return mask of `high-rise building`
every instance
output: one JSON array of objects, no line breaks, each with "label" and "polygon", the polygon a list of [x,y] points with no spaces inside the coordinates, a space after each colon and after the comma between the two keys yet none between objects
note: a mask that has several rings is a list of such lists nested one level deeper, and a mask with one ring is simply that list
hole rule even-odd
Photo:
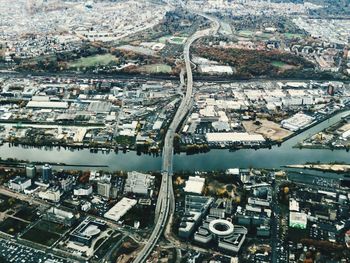
[{"label": "high-rise building", "polygon": [[36,175],[36,166],[32,164],[30,164],[26,166],[26,176],[29,178],[33,179]]},{"label": "high-rise building", "polygon": [[45,164],[42,168],[42,180],[47,183],[48,182],[52,179],[52,168],[49,164]]},{"label": "high-rise building", "polygon": [[98,194],[104,197],[108,198],[110,197],[111,189],[111,183],[109,182],[98,182],[97,185],[97,190]]}]

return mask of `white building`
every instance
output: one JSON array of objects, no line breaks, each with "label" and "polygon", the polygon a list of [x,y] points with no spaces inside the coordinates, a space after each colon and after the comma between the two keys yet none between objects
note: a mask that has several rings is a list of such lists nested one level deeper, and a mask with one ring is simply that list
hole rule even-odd
[{"label": "white building", "polygon": [[131,192],[131,193],[148,195],[147,194],[149,193],[149,189],[153,186],[154,182],[154,176],[148,175],[150,174],[145,174],[134,171],[132,172],[128,172],[128,177],[125,184],[124,191],[126,193]]},{"label": "white building", "polygon": [[97,190],[98,194],[104,197],[109,198],[110,196],[111,187],[111,183],[109,182],[98,182],[97,185]]},{"label": "white building", "polygon": [[41,198],[45,200],[48,200],[54,202],[59,202],[60,200],[61,194],[59,189],[47,189],[46,191],[42,191],[38,193],[39,198]]},{"label": "white building", "polygon": [[36,175],[36,169],[35,165],[30,165],[26,166],[26,176],[29,178],[34,178]]},{"label": "white building", "polygon": [[201,194],[203,190],[205,182],[205,178],[202,178],[198,176],[190,176],[186,183],[184,190],[186,193],[190,193]]},{"label": "white building", "polygon": [[297,131],[301,129],[306,127],[312,123],[313,119],[313,117],[307,115],[302,113],[298,113],[293,116],[285,120],[282,120],[281,124],[283,128],[285,128],[292,131]]},{"label": "white building", "polygon": [[63,102],[47,101],[29,101],[26,107],[28,108],[32,108],[49,109],[68,109],[69,105],[67,102]]},{"label": "white building", "polygon": [[115,205],[108,211],[104,214],[104,217],[111,220],[116,221],[118,222],[120,219],[122,217],[134,206],[137,204],[137,200],[124,197],[124,198]]},{"label": "white building", "polygon": [[19,177],[17,177],[9,182],[9,188],[15,191],[17,191],[21,192],[25,190],[26,189],[31,186],[31,179],[22,177],[17,176]]},{"label": "white building", "polygon": [[77,196],[87,196],[91,194],[92,194],[93,190],[91,185],[87,185],[89,186],[84,186],[78,187],[74,189],[73,194]]},{"label": "white building", "polygon": [[294,228],[298,228],[305,229],[307,224],[307,215],[305,213],[297,212],[290,212],[289,221],[289,226]]},{"label": "white building", "polygon": [[252,143],[261,143],[265,141],[264,137],[262,135],[258,134],[251,134],[243,132],[226,132],[222,133],[206,133],[206,138],[209,143],[222,143],[233,142]]}]

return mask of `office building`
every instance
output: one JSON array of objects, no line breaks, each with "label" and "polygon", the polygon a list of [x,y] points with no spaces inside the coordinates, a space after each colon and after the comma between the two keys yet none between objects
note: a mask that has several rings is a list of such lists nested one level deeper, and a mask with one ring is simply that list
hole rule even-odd
[{"label": "office building", "polygon": [[16,176],[18,177],[14,178],[16,179],[10,180],[9,184],[9,188],[15,191],[17,191],[21,192],[25,190],[26,189],[31,186],[31,179],[23,177]]},{"label": "office building", "polygon": [[47,183],[48,182],[52,179],[52,168],[49,164],[45,164],[42,168],[42,180]]},{"label": "office building", "polygon": [[133,193],[137,194],[148,195],[150,190],[154,183],[154,176],[133,171],[128,173],[128,177],[125,184],[124,191],[126,193]]},{"label": "office building", "polygon": [[36,169],[35,165],[31,164],[30,164],[26,166],[26,176],[29,178],[33,179],[36,175]]},{"label": "office building", "polygon": [[98,182],[97,185],[97,193],[102,196],[108,198],[110,198],[111,192],[111,183],[109,182]]}]

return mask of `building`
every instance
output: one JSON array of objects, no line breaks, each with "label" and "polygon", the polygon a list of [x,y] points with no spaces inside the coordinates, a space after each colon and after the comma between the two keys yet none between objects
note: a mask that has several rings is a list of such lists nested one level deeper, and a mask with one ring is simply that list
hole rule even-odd
[{"label": "building", "polygon": [[190,195],[186,195],[185,200],[185,213],[181,220],[180,227],[179,225],[178,233],[181,238],[188,239],[192,236],[195,230],[202,219],[208,212],[210,207],[214,200],[213,198],[201,196]]},{"label": "building", "polygon": [[109,182],[98,182],[97,185],[97,193],[102,196],[108,198],[110,198],[111,190],[111,183]]},{"label": "building", "polygon": [[310,125],[312,122],[314,118],[305,114],[302,113],[298,113],[293,116],[285,120],[282,120],[281,123],[282,127],[287,129],[291,131],[297,131],[306,127]]},{"label": "building", "polygon": [[75,187],[74,191],[73,189],[73,194],[76,196],[87,196],[91,194],[92,194],[93,190],[92,186],[90,185],[85,185],[83,186],[79,186]]},{"label": "building", "polygon": [[251,197],[249,197],[248,200],[248,204],[258,206],[266,207],[270,207],[270,202],[264,199],[257,198]]},{"label": "building", "polygon": [[60,201],[61,193],[59,189],[47,189],[46,191],[42,191],[38,193],[38,197],[43,199],[46,200],[54,202],[58,202]]},{"label": "building", "polygon": [[233,143],[254,144],[259,144],[265,142],[265,140],[263,136],[259,134],[251,134],[244,132],[219,132],[217,133],[206,133],[206,140],[210,143],[229,143],[229,142]]},{"label": "building", "polygon": [[23,177],[20,177],[18,176],[14,179],[9,181],[9,188],[15,191],[21,192],[30,187],[31,185],[31,179]]},{"label": "building", "polygon": [[208,245],[211,241],[211,244],[216,244],[218,249],[231,253],[238,253],[243,243],[248,232],[247,228],[237,225],[233,225],[229,220],[208,216],[203,222],[203,223],[195,233],[194,236],[194,240],[198,243],[204,245]]},{"label": "building", "polygon": [[298,228],[305,229],[307,225],[307,215],[305,213],[297,212],[290,212],[289,222],[289,226],[294,228]]},{"label": "building", "polygon": [[344,237],[345,243],[348,249],[350,248],[350,230],[348,230],[345,234],[345,239]]},{"label": "building", "polygon": [[148,174],[139,173],[139,172],[134,171],[132,172],[128,172],[128,177],[125,183],[124,192],[127,193],[133,193],[137,194],[148,195],[150,190],[154,183],[154,179],[155,177]]},{"label": "building", "polygon": [[137,200],[124,197],[124,198],[115,205],[108,211],[104,214],[104,217],[111,220],[116,221],[118,222],[131,208],[137,204]]},{"label": "building", "polygon": [[63,102],[47,101],[29,101],[26,107],[28,108],[43,109],[68,109],[69,105],[67,102]]},{"label": "building", "polygon": [[184,190],[187,193],[201,194],[203,190],[205,182],[205,178],[202,178],[198,176],[190,176],[186,183]]},{"label": "building", "polygon": [[36,175],[36,169],[35,165],[31,164],[30,164],[26,166],[26,176],[29,178],[33,179]]},{"label": "building", "polygon": [[65,178],[61,178],[59,179],[59,183],[63,191],[68,191],[72,190],[73,186],[75,182],[75,180],[73,176],[66,176]]},{"label": "building", "polygon": [[44,164],[46,165],[42,166],[42,180],[47,183],[48,182],[52,180],[52,167],[48,164]]},{"label": "building", "polygon": [[94,239],[100,235],[100,233],[107,229],[107,226],[105,222],[88,217],[71,232],[69,237],[70,241],[71,241],[81,246],[86,246],[90,247]]},{"label": "building", "polygon": [[47,210],[46,214],[44,214],[44,218],[49,221],[55,222],[61,224],[63,224],[67,226],[71,226],[74,223],[75,219],[74,214],[71,212],[66,211],[55,207],[52,207]]},{"label": "building", "polygon": [[259,226],[257,229],[257,236],[260,237],[269,237],[270,235],[270,226],[261,225],[263,226]]}]

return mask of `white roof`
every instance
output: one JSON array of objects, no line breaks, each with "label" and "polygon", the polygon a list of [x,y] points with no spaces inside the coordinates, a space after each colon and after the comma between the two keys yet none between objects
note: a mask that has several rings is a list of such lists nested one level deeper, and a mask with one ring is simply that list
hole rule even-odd
[{"label": "white roof", "polygon": [[198,176],[190,176],[188,180],[184,189],[185,192],[201,194],[202,193],[205,182],[205,178],[202,178]]},{"label": "white roof", "polygon": [[248,142],[257,141],[261,142],[265,141],[264,137],[262,135],[258,134],[252,134],[236,132],[227,132],[223,133],[208,133],[206,134],[206,138],[208,142]]},{"label": "white roof", "polygon": [[137,200],[132,199],[124,197],[124,198],[115,205],[108,211],[104,214],[104,217],[115,221],[119,221],[121,217],[125,215],[133,206],[137,204]]},{"label": "white roof", "polygon": [[26,107],[31,108],[56,108],[67,109],[68,107],[68,103],[66,102],[61,102],[43,101],[29,101]]}]

